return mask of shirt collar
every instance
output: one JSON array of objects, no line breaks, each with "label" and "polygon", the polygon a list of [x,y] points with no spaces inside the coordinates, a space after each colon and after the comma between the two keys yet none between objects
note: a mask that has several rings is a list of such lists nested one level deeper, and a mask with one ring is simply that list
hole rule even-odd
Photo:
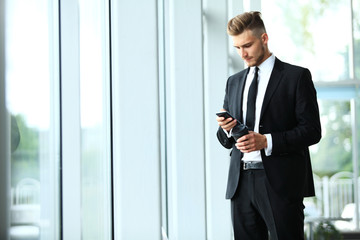
[{"label": "shirt collar", "polygon": [[[263,73],[271,71],[269,72],[271,72],[274,66],[275,62],[275,55],[271,53],[270,57],[269,57],[262,63],[258,66],[257,67],[259,68],[259,72]],[[250,73],[253,74],[254,74],[255,68],[255,66],[251,67],[250,68]]]}]

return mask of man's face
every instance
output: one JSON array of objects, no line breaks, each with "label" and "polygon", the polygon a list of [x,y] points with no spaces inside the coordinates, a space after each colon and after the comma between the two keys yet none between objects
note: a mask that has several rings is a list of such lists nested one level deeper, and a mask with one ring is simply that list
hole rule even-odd
[{"label": "man's face", "polygon": [[266,33],[263,33],[260,38],[255,37],[251,30],[245,30],[244,32],[236,36],[232,36],[233,44],[239,54],[249,67],[253,66],[257,66],[261,64],[268,56],[268,52],[267,47],[268,37]]}]

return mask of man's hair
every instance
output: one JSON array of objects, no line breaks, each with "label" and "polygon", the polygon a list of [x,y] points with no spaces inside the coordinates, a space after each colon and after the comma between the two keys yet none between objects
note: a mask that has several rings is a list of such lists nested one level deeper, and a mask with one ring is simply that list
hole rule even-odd
[{"label": "man's hair", "polygon": [[257,11],[254,11],[250,12],[246,12],[236,16],[229,21],[227,27],[227,33],[231,36],[236,36],[242,33],[246,30],[251,30],[255,36],[259,38],[263,33],[266,33],[266,31],[264,23],[261,17],[261,13]]}]

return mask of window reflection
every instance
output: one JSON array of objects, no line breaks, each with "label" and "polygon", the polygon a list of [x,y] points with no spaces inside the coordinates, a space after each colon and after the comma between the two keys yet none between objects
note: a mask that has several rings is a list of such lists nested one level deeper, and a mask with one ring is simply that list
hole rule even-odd
[{"label": "window reflection", "polygon": [[11,189],[12,197],[10,209],[11,217],[11,224],[10,233],[11,239],[59,239],[59,156],[58,89],[58,68],[57,64],[58,55],[54,53],[52,49],[58,49],[57,37],[52,34],[57,30],[49,31],[49,26],[55,26],[56,16],[53,15],[54,7],[50,2],[39,0],[12,0],[6,2],[6,56],[7,106],[11,115]]}]

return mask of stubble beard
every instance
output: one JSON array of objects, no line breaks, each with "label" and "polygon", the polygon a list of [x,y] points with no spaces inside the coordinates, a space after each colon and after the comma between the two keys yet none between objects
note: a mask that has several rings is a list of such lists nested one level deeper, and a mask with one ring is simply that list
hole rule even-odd
[{"label": "stubble beard", "polygon": [[261,54],[257,57],[254,65],[252,66],[258,66],[264,61],[265,53],[265,48],[266,47],[262,46],[262,50]]}]

